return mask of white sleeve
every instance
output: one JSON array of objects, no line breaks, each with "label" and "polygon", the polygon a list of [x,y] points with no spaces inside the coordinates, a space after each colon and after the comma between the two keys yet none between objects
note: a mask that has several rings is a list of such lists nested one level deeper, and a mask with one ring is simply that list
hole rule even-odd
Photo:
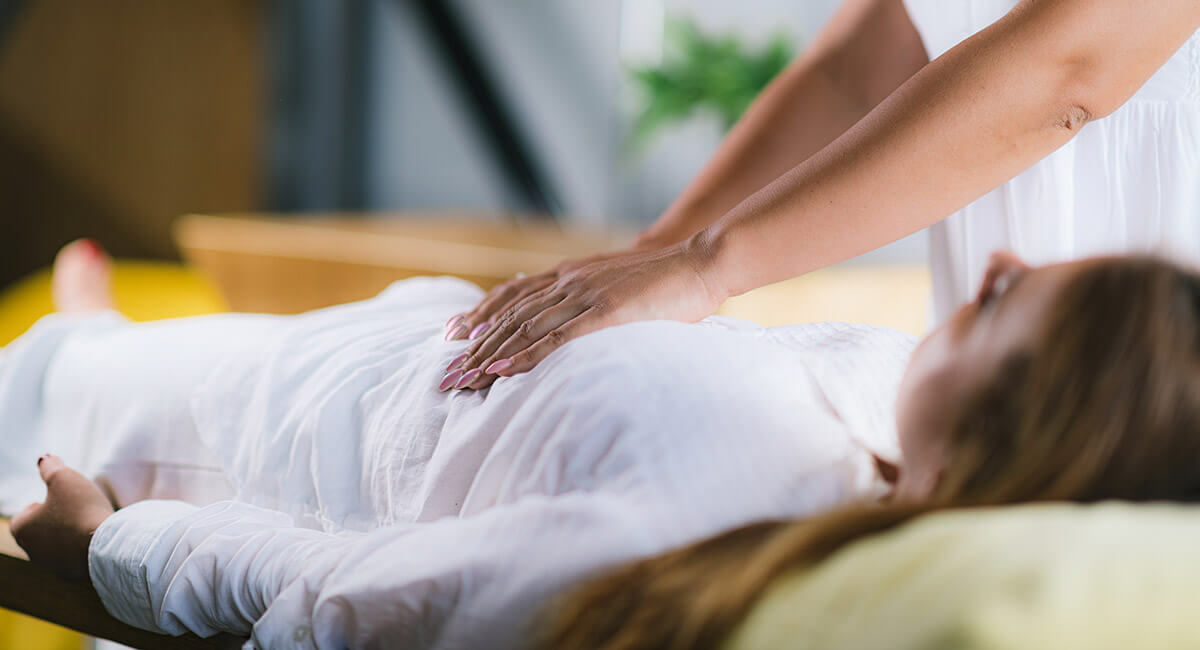
[{"label": "white sleeve", "polygon": [[108,611],[120,620],[140,628],[174,635],[190,631],[205,637],[219,631],[251,636],[257,647],[339,648],[408,647],[418,648],[519,647],[526,644],[529,621],[557,591],[580,578],[623,561],[659,552],[667,535],[653,533],[652,517],[642,516],[635,500],[595,494],[572,494],[553,497],[530,497],[469,518],[396,526],[352,536],[340,536],[294,527],[286,515],[244,504],[225,502],[199,509],[179,502],[147,501],[122,509],[96,530],[89,553],[90,576]]}]

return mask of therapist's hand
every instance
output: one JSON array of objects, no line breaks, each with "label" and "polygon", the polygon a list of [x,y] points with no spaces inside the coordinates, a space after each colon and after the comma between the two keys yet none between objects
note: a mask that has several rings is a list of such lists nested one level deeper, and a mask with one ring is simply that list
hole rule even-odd
[{"label": "therapist's hand", "polygon": [[479,389],[489,386],[498,376],[508,377],[528,370],[568,341],[603,328],[636,321],[659,320],[697,321],[713,313],[725,297],[708,273],[708,256],[702,246],[690,241],[658,250],[629,253],[590,263],[559,276],[551,283],[507,308],[489,331],[478,338],[447,372],[441,384],[442,389],[456,388]]},{"label": "therapist's hand", "polygon": [[473,310],[454,316],[446,323],[446,340],[468,339],[473,340],[480,338],[490,329],[509,308],[533,294],[543,290],[555,283],[562,277],[589,264],[620,256],[625,252],[613,252],[580,259],[572,259],[564,261],[547,271],[538,274],[518,277],[493,287],[476,306]]},{"label": "therapist's hand", "polygon": [[88,552],[93,533],[114,510],[108,498],[96,483],[68,467],[57,456],[47,455],[38,460],[39,471],[47,489],[46,502],[32,504],[13,517],[10,530],[18,544],[25,550],[33,564],[41,566],[70,581],[89,581]]}]

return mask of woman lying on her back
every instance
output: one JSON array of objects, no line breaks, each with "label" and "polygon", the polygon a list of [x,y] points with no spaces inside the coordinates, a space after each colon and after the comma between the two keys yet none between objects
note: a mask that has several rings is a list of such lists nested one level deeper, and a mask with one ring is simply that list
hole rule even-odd
[{"label": "woman lying on her back", "polygon": [[[893,394],[912,341],[888,330],[824,324],[766,329],[715,318],[700,324],[648,323],[612,328],[568,344],[528,374],[503,379],[484,392],[441,393],[434,384],[462,347],[440,341],[437,323],[478,299],[478,291],[452,280],[402,282],[374,301],[288,318],[225,316],[134,326],[107,312],[49,318],[0,357],[0,432],[23,431],[2,452],[15,464],[24,449],[56,449],[80,474],[52,455],[39,462],[48,497],[13,520],[14,532],[33,560],[66,575],[91,579],[110,613],[136,626],[170,633],[227,631],[251,635],[260,647],[525,647],[534,639],[535,614],[571,585],[623,562],[647,558],[755,522],[812,516],[837,505],[881,495],[882,477],[895,479],[896,500],[909,506],[838,515],[821,525],[761,524],[641,564],[590,585],[563,606],[547,646],[678,647],[717,643],[775,572],[821,555],[850,537],[892,526],[923,507],[1049,499],[1181,499],[1196,494],[1200,455],[1192,424],[1200,418],[1196,347],[1200,341],[1200,281],[1191,273],[1152,259],[1103,259],[1031,269],[1009,256],[997,255],[977,299],[913,351],[897,399]],[[16,464],[0,477],[0,496],[9,504],[32,493]],[[59,263],[65,295],[73,285],[70,249]],[[898,439],[884,414],[894,404]]]}]

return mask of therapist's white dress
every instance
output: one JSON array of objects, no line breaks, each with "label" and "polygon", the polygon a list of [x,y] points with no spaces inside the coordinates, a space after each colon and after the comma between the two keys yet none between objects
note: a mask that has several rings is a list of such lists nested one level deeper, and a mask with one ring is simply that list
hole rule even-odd
[{"label": "therapist's white dress", "polygon": [[[1098,254],[1125,252],[1153,252],[1194,264],[1200,263],[1200,33],[1196,34],[1125,106],[1111,115],[1086,125],[1074,140],[1027,171],[929,230],[936,319],[942,321],[958,306],[970,299],[982,278],[991,251],[1009,248],[1031,263],[1045,263]],[[1000,18],[1017,4],[1015,0],[904,0],[932,60]]]},{"label": "therapist's white dress", "polygon": [[36,456],[50,450],[111,488],[123,507],[96,531],[89,556],[90,575],[107,609],[125,622],[156,631],[253,634],[253,645],[266,648],[518,648],[528,641],[532,616],[559,590],[606,567],[661,552],[756,520],[805,516],[882,490],[871,454],[897,460],[891,402],[913,338],[887,329],[837,323],[767,329],[724,317],[697,324],[652,321],[613,328],[570,342],[532,370],[477,392],[437,392],[444,368],[467,344],[441,340],[445,319],[476,304],[483,293],[463,281],[433,278],[402,281],[375,299],[295,317],[227,315],[135,325],[112,313],[50,316],[0,354],[0,504],[8,513],[45,493],[36,475]]}]

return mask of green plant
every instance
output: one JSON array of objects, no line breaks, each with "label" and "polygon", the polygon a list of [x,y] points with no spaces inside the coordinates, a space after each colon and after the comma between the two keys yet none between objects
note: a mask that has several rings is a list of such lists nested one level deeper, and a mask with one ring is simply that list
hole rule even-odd
[{"label": "green plant", "polygon": [[672,19],[667,22],[665,35],[667,47],[661,65],[630,68],[630,75],[644,97],[644,104],[634,123],[631,135],[635,144],[644,143],[651,135],[667,125],[686,119],[701,109],[716,115],[726,131],[733,126],[755,98],[777,74],[785,68],[795,55],[790,38],[782,34],[774,36],[762,50],[754,51],[733,35],[712,36],[702,33],[692,20]]}]

